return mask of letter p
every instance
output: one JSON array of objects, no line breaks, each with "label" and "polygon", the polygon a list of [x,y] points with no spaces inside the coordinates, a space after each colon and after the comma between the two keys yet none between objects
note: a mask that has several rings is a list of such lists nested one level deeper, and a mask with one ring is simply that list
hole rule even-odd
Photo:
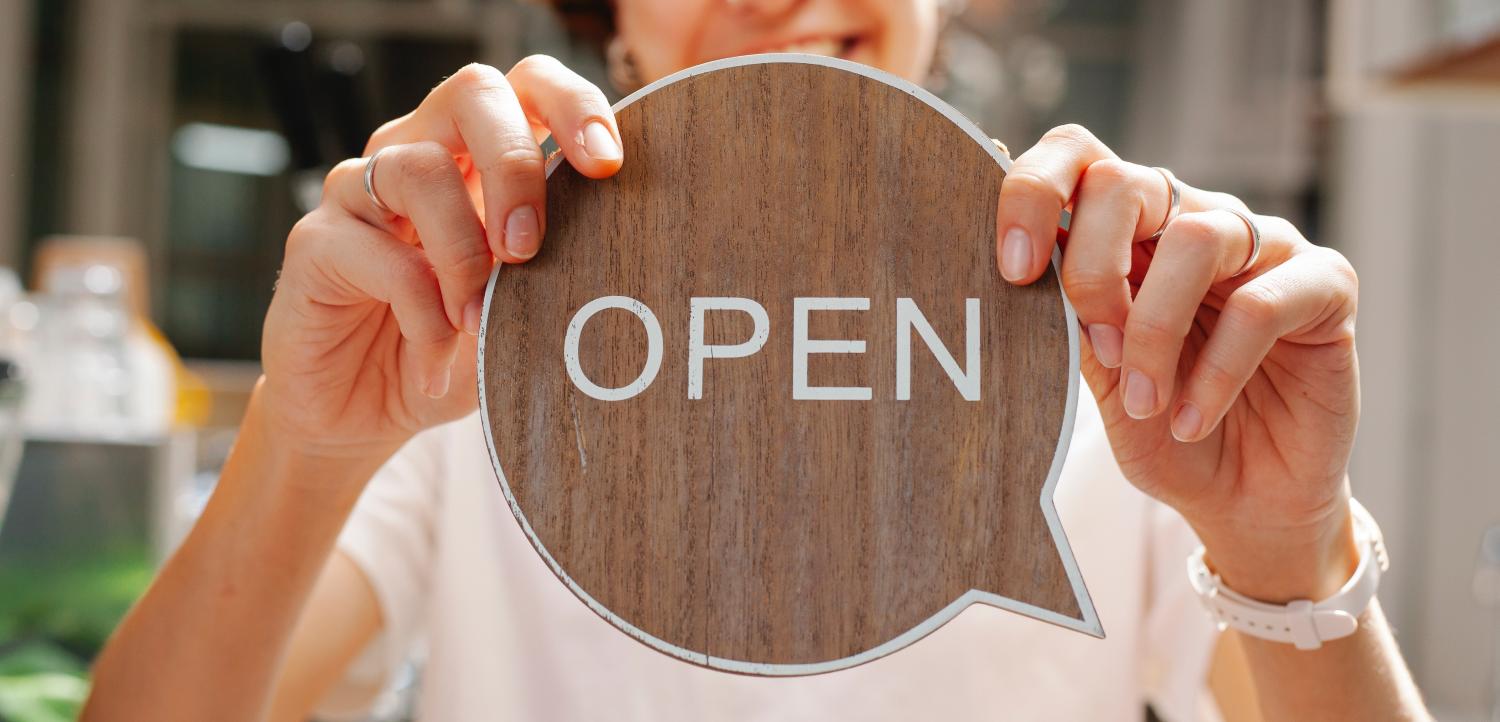
[{"label": "letter p", "polygon": [[[701,399],[703,392],[703,368],[705,358],[740,358],[752,355],[763,347],[769,335],[769,320],[765,308],[751,299],[739,297],[691,297],[690,302],[690,328],[688,350],[689,361],[688,378],[688,399]],[[723,345],[705,345],[705,313],[709,310],[736,310],[750,315],[755,327],[750,338],[742,343]]]}]

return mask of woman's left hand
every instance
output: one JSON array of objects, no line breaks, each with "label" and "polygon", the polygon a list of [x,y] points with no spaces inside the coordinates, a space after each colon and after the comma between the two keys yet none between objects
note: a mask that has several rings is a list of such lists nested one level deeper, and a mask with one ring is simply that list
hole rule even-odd
[{"label": "woman's left hand", "polygon": [[[1248,222],[1223,208],[1248,209],[1235,197],[1182,185],[1181,210],[1157,240],[1149,240],[1168,216],[1171,193],[1164,173],[1121,160],[1084,128],[1064,125],[1047,133],[1037,145],[1016,159],[1001,188],[997,226],[1001,274],[1014,284],[1038,279],[1051,261],[1054,243],[1063,247],[1060,279],[1084,330],[1083,373],[1098,402],[1116,458],[1130,482],[1181,512],[1206,544],[1209,561],[1232,589],[1269,602],[1325,598],[1347,580],[1356,559],[1350,524],[1346,470],[1359,413],[1358,373],[1354,339],[1358,279],[1340,253],[1311,244],[1287,220],[1251,214],[1263,237],[1260,252],[1251,265],[1252,237]],[[1073,212],[1068,233],[1057,229],[1064,209]]]}]

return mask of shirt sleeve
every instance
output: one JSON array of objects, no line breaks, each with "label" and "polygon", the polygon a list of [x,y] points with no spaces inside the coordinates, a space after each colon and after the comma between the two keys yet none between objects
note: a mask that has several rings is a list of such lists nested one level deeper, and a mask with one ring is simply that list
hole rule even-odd
[{"label": "shirt sleeve", "polygon": [[380,694],[394,681],[419,640],[434,549],[435,520],[440,506],[442,469],[438,434],[443,426],[415,436],[377,472],[367,485],[339,536],[336,547],[359,568],[372,588],[381,613],[382,628],[320,703],[318,713],[332,719],[362,714],[381,703]]},{"label": "shirt sleeve", "polygon": [[1143,638],[1143,682],[1148,701],[1165,722],[1218,722],[1221,718],[1208,684],[1208,671],[1219,635],[1215,624],[1204,611],[1186,577],[1186,558],[1200,543],[1184,519],[1174,509],[1152,499],[1147,510],[1148,550],[1149,554],[1145,630]]}]

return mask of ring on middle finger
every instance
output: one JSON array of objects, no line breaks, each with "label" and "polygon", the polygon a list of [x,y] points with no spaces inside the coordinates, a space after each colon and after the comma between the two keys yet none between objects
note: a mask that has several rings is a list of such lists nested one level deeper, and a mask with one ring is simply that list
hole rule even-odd
[{"label": "ring on middle finger", "polygon": [[1160,173],[1167,182],[1169,193],[1168,211],[1156,231],[1144,240],[1149,241],[1159,240],[1168,226],[1180,212],[1182,198],[1183,194],[1181,184],[1171,171],[1163,167],[1153,167],[1152,169]]}]

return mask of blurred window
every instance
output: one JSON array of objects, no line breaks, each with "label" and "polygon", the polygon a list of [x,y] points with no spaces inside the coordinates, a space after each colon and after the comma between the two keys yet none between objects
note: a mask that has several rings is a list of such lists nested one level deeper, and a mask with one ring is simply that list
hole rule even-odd
[{"label": "blurred window", "polygon": [[478,56],[478,44],[473,38],[433,39],[394,35],[355,39],[317,34],[305,24],[292,22],[273,32],[186,30],[177,35],[169,152],[171,156],[164,245],[168,274],[163,307],[157,312],[166,334],[183,355],[196,358],[257,359],[261,322],[270,299],[287,231],[317,198],[325,170],[343,158],[361,155],[366,138],[382,120],[409,112],[441,78]]}]

